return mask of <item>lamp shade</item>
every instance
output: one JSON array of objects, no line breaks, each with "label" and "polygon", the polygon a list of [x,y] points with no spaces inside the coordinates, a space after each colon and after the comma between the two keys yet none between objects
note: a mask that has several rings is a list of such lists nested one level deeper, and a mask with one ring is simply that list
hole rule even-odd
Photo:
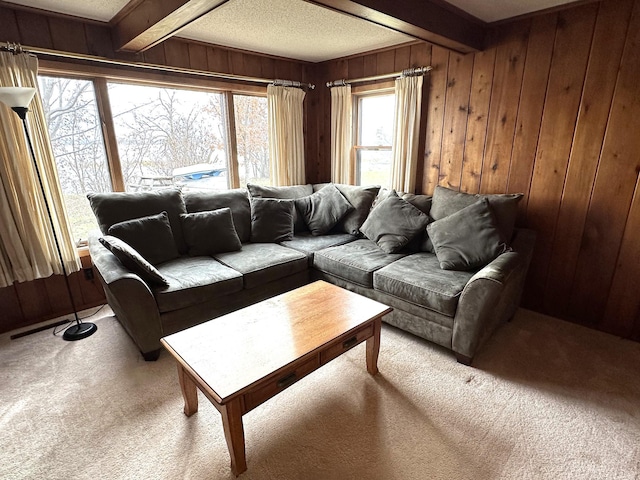
[{"label": "lamp shade", "polygon": [[0,101],[11,108],[17,107],[22,108],[27,108],[36,92],[36,88],[26,87],[0,87]]}]

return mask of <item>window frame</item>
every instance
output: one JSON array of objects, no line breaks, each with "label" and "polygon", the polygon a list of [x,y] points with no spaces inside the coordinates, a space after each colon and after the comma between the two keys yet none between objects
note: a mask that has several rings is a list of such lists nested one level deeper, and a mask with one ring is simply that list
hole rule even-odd
[{"label": "window frame", "polygon": [[239,179],[237,175],[237,144],[235,136],[235,116],[233,106],[233,94],[249,95],[267,97],[267,86],[245,85],[188,75],[134,71],[126,72],[110,67],[91,67],[75,64],[67,64],[54,61],[42,61],[39,68],[38,75],[83,79],[93,81],[102,127],[106,153],[114,192],[122,192],[126,190],[124,184],[107,88],[108,82],[165,88],[170,88],[224,94],[224,110],[228,136],[229,153],[228,158],[230,173],[229,189],[239,188]]},{"label": "window frame", "polygon": [[[227,158],[229,175],[228,189],[240,188],[240,182],[238,172],[238,155],[233,94],[267,97],[267,86],[238,84],[231,81],[223,81],[195,75],[151,72],[134,70],[126,71],[108,66],[92,66],[47,60],[40,61],[38,75],[52,77],[87,80],[93,83],[107,161],[113,193],[126,191],[123,178],[120,158],[108,93],[108,82],[164,88],[168,88],[222,94],[224,107],[224,120],[226,125],[228,152]],[[79,252],[86,248],[86,238],[83,243],[76,246]]]}]

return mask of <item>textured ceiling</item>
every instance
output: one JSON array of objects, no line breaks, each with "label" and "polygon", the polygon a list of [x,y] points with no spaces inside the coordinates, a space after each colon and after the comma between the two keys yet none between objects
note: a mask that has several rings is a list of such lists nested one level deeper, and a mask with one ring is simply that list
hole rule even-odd
[{"label": "textured ceiling", "polygon": [[447,2],[488,23],[514,17],[533,12],[561,5],[575,2],[575,0],[447,0]]},{"label": "textured ceiling", "polygon": [[[386,28],[300,0],[230,0],[178,32],[178,36],[209,43],[301,60],[316,62],[360,53],[407,42],[413,38]],[[574,2],[576,0],[447,0],[453,5],[486,22],[497,21],[556,6]],[[130,0],[4,0],[7,2],[107,22],[109,22]]]},{"label": "textured ceiling", "polygon": [[372,50],[407,42],[415,39],[386,28],[312,4],[297,0],[231,0],[180,31],[177,36],[238,48],[307,61],[317,62]]},{"label": "textured ceiling", "polygon": [[130,0],[4,0],[8,3],[12,3],[76,16],[89,19],[107,22],[117,14]]}]

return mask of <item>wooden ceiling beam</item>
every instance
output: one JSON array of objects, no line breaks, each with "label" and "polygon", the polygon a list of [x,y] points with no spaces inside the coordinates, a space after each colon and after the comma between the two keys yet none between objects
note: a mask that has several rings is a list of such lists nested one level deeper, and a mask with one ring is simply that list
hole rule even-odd
[{"label": "wooden ceiling beam", "polygon": [[431,43],[462,53],[467,53],[482,50],[484,46],[485,28],[486,24],[455,8],[440,0],[405,0],[401,2],[394,0],[304,0],[309,2],[323,6],[367,20],[377,24]]},{"label": "wooden ceiling beam", "polygon": [[116,14],[116,22],[112,30],[115,49],[119,51],[136,52],[142,52],[154,46],[179,32],[182,28],[229,0],[145,0],[139,1],[135,0],[122,9],[127,11],[122,15]]}]

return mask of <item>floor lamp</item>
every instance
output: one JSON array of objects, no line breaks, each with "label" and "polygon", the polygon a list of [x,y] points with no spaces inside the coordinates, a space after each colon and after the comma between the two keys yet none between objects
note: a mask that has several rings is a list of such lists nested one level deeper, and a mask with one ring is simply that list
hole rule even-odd
[{"label": "floor lamp", "polygon": [[79,340],[94,334],[98,327],[92,323],[85,323],[80,320],[77,312],[59,243],[56,233],[50,208],[40,172],[37,164],[27,125],[26,116],[28,110],[28,106],[36,92],[36,88],[24,87],[0,87],[0,101],[8,106],[19,116],[22,121],[30,153],[42,193],[54,239],[69,297],[75,318],[75,324],[67,328],[63,334],[63,338],[70,341]]}]

